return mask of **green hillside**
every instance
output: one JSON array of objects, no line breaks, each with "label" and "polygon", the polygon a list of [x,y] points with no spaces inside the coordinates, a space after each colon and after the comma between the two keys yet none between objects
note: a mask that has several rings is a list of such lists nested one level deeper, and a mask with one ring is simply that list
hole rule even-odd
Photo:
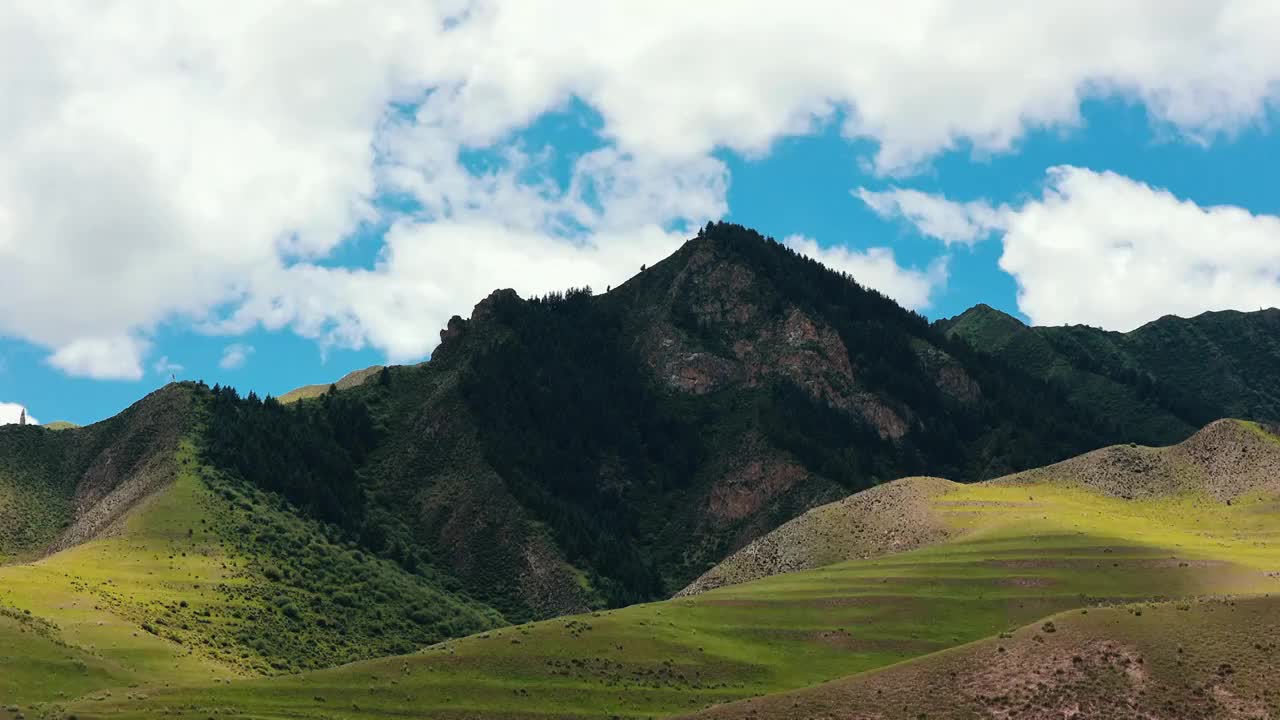
[{"label": "green hillside", "polygon": [[1015,318],[981,304],[952,319],[940,321],[936,326],[950,336],[964,340],[977,350],[992,354],[1062,388],[1076,405],[1101,410],[1124,428],[1130,441],[1159,444],[1178,441],[1214,418],[1237,417],[1280,422],[1280,310],[1210,312],[1188,319],[1168,315],[1127,333],[1109,332],[1086,326],[1028,327]]},{"label": "green hillside", "polygon": [[178,469],[171,462],[181,436],[190,429],[193,415],[189,393],[175,385],[148,396],[117,416],[94,426],[56,431],[40,426],[0,425],[0,561],[38,555],[49,550],[69,547],[106,529],[143,498],[174,478]]},{"label": "green hillside", "polygon": [[[1108,487],[1066,475],[1030,473],[976,485],[956,485],[930,499],[930,508],[950,530],[949,539],[905,552],[779,575],[669,601],[511,627],[441,644],[420,653],[276,679],[151,689],[143,701],[117,697],[74,705],[78,717],[153,717],[175,708],[252,717],[379,717],[407,708],[432,717],[649,717],[670,715],[736,699],[805,687],[964,645],[1065,611],[1215,595],[1249,596],[1280,591],[1280,494],[1268,483],[1240,480],[1229,503],[1214,496],[1210,478],[1143,499],[1126,499]],[[1257,437],[1280,448],[1270,433]]]}]

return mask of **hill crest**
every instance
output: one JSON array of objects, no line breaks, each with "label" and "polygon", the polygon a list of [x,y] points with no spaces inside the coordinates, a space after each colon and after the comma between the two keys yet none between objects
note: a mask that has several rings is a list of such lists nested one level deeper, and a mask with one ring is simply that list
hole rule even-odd
[{"label": "hill crest", "polygon": [[[1280,437],[1272,430],[1253,422],[1225,419],[1213,422],[1176,446],[1154,448],[1130,444],[1109,446],[1058,463],[983,482],[973,486],[1040,486],[1077,487],[1122,500],[1152,500],[1183,495],[1225,504],[1259,493],[1280,497]],[[948,522],[933,503],[962,485],[939,478],[903,478],[810,510],[751,542],[712,568],[676,595],[685,596],[778,574],[900,552],[947,541],[964,530]]]}]

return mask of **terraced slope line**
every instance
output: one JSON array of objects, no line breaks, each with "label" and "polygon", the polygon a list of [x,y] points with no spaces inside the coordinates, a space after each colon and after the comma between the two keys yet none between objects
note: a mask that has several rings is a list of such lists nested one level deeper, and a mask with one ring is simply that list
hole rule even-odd
[{"label": "terraced slope line", "polygon": [[[944,541],[973,528],[987,529],[1014,521],[1007,509],[975,519],[981,505],[959,514],[955,507],[976,499],[986,487],[1013,488],[1082,489],[1125,500],[1156,502],[1180,497],[1204,502],[1206,513],[1212,513],[1214,505],[1236,501],[1251,495],[1280,495],[1280,437],[1252,421],[1218,420],[1178,445],[1162,448],[1127,445],[1110,446],[1063,462],[974,485],[961,485],[937,478],[905,478],[809,511],[745,546],[680,592],[680,597],[721,586],[852,559],[872,557]],[[1150,510],[1150,506],[1134,506],[1139,514]]]},{"label": "terraced slope line", "polygon": [[1074,719],[1144,718],[1250,720],[1280,717],[1280,597],[1268,596],[1231,600],[1217,599],[1185,603],[1162,603],[1068,612],[1037,621],[1014,632],[898,665],[796,692],[736,702],[688,717],[710,720],[750,719],[757,720],[848,720],[1041,718]]},{"label": "terraced slope line", "polygon": [[78,717],[156,718],[178,707],[186,712],[281,718],[374,718],[412,714],[435,718],[639,718],[669,716],[733,700],[797,689],[893,664],[985,638],[1058,612],[1089,606],[1224,594],[1280,593],[1280,507],[1272,496],[1243,497],[1230,506],[1186,497],[1138,502],[1107,496],[1084,486],[987,484],[950,492],[937,512],[960,531],[954,539],[887,556],[783,574],[660,603],[512,627],[442,644],[422,653],[291,676],[218,685],[147,689],[145,701],[117,698],[73,706]]}]

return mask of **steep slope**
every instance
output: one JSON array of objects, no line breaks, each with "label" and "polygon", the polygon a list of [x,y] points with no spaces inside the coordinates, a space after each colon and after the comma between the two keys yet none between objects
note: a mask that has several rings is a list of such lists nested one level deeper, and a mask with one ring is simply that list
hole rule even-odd
[{"label": "steep slope", "polygon": [[[306,401],[292,416],[275,403],[229,398],[215,409],[216,461],[349,530],[369,551],[410,564],[425,562],[459,578],[468,590],[516,621],[670,596],[727,554],[807,509],[903,475],[926,473],[973,481],[1056,460],[1115,439],[1106,420],[1065,404],[1043,383],[943,337],[918,315],[744,227],[712,225],[674,254],[602,296],[583,289],[528,300],[499,290],[476,306],[470,319],[452,318],[430,363],[391,369],[341,392]],[[293,453],[301,439],[283,426],[309,422],[343,451]]]},{"label": "steep slope", "polygon": [[1028,327],[1016,319],[982,304],[956,317],[935,324],[949,336],[962,339],[979,351],[990,353],[1063,388],[1075,404],[1101,409],[1116,420],[1133,441],[1156,444],[1176,442],[1216,417],[1236,417],[1273,422],[1280,421],[1280,310],[1208,312],[1190,319],[1166,316],[1127,333],[1109,332],[1086,326]]},{"label": "steep slope", "polygon": [[150,395],[117,416],[94,426],[56,431],[38,426],[0,425],[0,563],[9,558],[36,555],[73,546],[103,532],[141,500],[175,477],[177,470],[171,460],[181,438],[191,427],[193,415],[189,390],[173,384]]},{"label": "steep slope", "polygon": [[1280,716],[1280,690],[1274,680],[1280,673],[1280,596],[1151,604],[1070,612],[1044,619],[1007,634],[876,672],[866,673],[798,692],[754,699],[719,707],[689,717],[712,719],[749,718],[760,720],[883,720],[1025,718],[1095,718],[1099,720],[1138,718],[1250,720]]},{"label": "steep slope", "polygon": [[[1063,462],[966,487],[939,478],[905,478],[811,510],[745,546],[681,591],[680,595],[690,595],[718,587],[783,573],[906,550],[955,537],[971,526],[987,532],[996,524],[1017,521],[1021,515],[1004,508],[1001,519],[979,505],[958,514],[968,497],[977,503],[999,500],[1015,489],[1026,489],[1030,497],[1051,498],[1076,507],[1048,506],[1068,516],[1080,508],[1071,491],[1080,489],[1118,499],[1202,504],[1207,508],[1255,497],[1280,497],[1280,440],[1274,429],[1239,420],[1219,420],[1177,445],[1158,449],[1132,444],[1107,447]],[[964,515],[973,516],[961,524],[953,520]]]},{"label": "steep slope", "polygon": [[[783,574],[658,603],[516,626],[442,644],[421,653],[277,679],[145,689],[145,701],[118,698],[71,707],[78,717],[156,718],[176,707],[258,717],[384,717],[405,712],[444,718],[635,718],[667,716],[733,700],[798,689],[941,652],[1024,626],[1043,629],[1047,616],[1072,610],[1071,617],[1116,617],[1102,608],[1180,599],[1154,628],[1177,622],[1195,597],[1227,595],[1248,596],[1280,593],[1280,497],[1265,484],[1223,503],[1197,488],[1131,500],[1067,478],[952,486],[930,500],[949,536],[909,551]],[[1215,636],[1238,648],[1242,625],[1221,636],[1213,627],[1170,628],[1168,637],[1184,638],[1196,672],[1210,660],[1220,666]],[[1089,636],[1062,618],[1049,618],[1067,640]],[[1067,647],[1092,663],[1108,658],[1089,641],[1083,650]],[[1242,670],[1251,684],[1262,677],[1262,667]],[[985,655],[968,661],[970,671],[990,664]],[[1036,640],[1023,630],[1018,651]],[[902,681],[897,691],[920,687]]]}]

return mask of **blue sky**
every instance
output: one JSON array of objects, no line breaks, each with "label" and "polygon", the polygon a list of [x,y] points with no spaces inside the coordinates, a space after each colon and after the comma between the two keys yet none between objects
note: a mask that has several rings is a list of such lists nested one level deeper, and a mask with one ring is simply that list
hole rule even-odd
[{"label": "blue sky", "polygon": [[[427,358],[445,318],[467,312],[490,288],[511,285],[526,293],[579,284],[616,284],[644,263],[658,261],[707,218],[743,223],[805,251],[935,319],[983,302],[1042,325],[1080,322],[1124,331],[1163,314],[1280,305],[1280,141],[1274,131],[1280,62],[1268,38],[1277,18],[1264,2],[1178,8],[1140,2],[1112,17],[1073,16],[1086,37],[1059,37],[1073,5],[1054,3],[972,23],[988,55],[946,52],[969,44],[928,12],[966,13],[966,5],[905,5],[865,30],[833,35],[811,14],[743,20],[722,44],[726,59],[677,48],[712,42],[718,15],[691,9],[671,28],[661,15],[593,16],[591,28],[538,26],[526,6],[489,2],[460,22],[432,3],[394,5],[409,31],[383,38],[384,26],[363,24],[358,5],[240,19],[285,44],[303,30],[313,35],[290,52],[232,53],[245,40],[238,24],[176,14],[196,50],[176,58],[166,43],[49,35],[40,47],[7,37],[47,84],[0,74],[0,87],[19,109],[8,160],[0,161],[0,283],[12,288],[0,312],[0,423],[22,406],[41,421],[93,422],[113,414],[174,376],[275,394],[377,363]],[[54,25],[35,10],[8,24],[35,38]],[[75,60],[112,58],[98,78],[81,78]],[[933,52],[916,50],[910,33],[933,33]],[[1108,55],[1108,32],[1139,49]],[[418,57],[432,43],[456,43],[451,52]],[[76,107],[99,107],[97,116],[66,120]],[[335,39],[356,40],[348,58]],[[899,46],[888,28],[910,29]],[[755,41],[781,48],[764,58]]]}]

